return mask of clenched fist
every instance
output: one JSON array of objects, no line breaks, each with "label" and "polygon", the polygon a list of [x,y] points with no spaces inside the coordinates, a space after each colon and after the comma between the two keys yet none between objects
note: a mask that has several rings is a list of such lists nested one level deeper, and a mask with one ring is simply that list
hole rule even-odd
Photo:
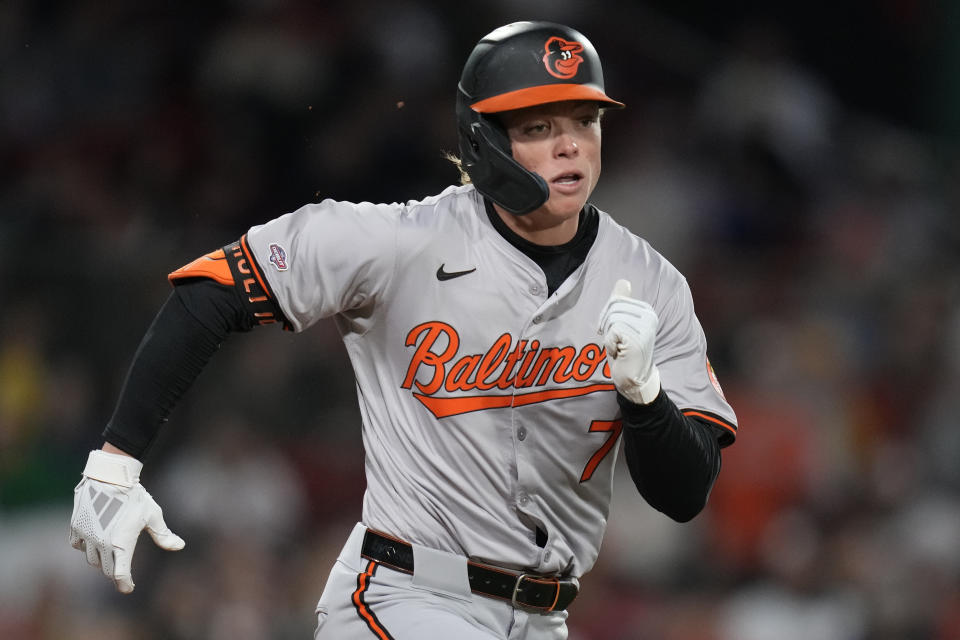
[{"label": "clenched fist", "polygon": [[600,332],[603,338],[613,381],[619,393],[636,404],[648,404],[656,398],[660,390],[660,376],[653,357],[658,320],[657,314],[648,303],[630,297],[631,286],[629,281],[622,279],[617,281],[610,297],[603,309],[600,320]]}]

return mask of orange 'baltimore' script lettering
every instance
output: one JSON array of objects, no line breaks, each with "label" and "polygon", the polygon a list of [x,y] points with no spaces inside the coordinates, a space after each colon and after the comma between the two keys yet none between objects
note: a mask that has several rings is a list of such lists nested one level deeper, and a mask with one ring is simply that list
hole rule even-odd
[{"label": "orange 'baltimore' script lettering", "polygon": [[[407,335],[405,345],[415,348],[402,385],[405,389],[415,388],[414,395],[438,418],[491,408],[516,406],[589,394],[598,391],[614,390],[614,385],[605,383],[502,395],[492,394],[465,395],[461,392],[520,389],[551,384],[565,385],[571,381],[584,382],[590,380],[601,365],[603,377],[611,378],[604,349],[591,342],[578,350],[572,346],[556,347],[542,347],[539,341],[515,340],[505,332],[484,353],[459,355],[460,336],[454,327],[442,322],[430,321],[414,327]],[[450,397],[435,397],[441,389],[458,395]]]}]

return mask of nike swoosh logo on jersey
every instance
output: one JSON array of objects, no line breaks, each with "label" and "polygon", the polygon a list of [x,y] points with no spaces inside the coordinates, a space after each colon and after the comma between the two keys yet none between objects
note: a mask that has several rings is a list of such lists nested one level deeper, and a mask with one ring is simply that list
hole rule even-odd
[{"label": "nike swoosh logo on jersey", "polygon": [[439,281],[445,281],[469,274],[476,271],[476,267],[469,270],[450,272],[444,270],[445,263],[440,265],[436,273],[436,276]]}]

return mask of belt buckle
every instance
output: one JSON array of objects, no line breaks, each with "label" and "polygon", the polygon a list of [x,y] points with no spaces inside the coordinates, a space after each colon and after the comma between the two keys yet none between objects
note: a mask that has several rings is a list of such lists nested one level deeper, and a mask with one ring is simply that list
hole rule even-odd
[{"label": "belt buckle", "polygon": [[[532,576],[524,573],[518,576],[515,583],[511,599],[512,606],[517,609],[541,613],[547,613],[553,610],[554,607],[559,599],[560,589],[560,582],[559,578],[544,578]],[[547,581],[552,580],[555,586],[556,590],[555,596],[552,603],[547,607],[540,607],[520,602],[517,599],[521,585],[525,579],[530,580],[535,578],[540,581]]]}]

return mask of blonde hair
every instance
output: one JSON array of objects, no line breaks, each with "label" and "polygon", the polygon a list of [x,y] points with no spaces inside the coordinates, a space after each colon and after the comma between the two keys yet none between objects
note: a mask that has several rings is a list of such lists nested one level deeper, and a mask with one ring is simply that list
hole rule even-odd
[{"label": "blonde hair", "polygon": [[452,152],[446,151],[443,154],[444,158],[452,163],[458,171],[461,185],[471,184],[472,180],[467,172],[464,168],[462,159],[457,155]]}]

